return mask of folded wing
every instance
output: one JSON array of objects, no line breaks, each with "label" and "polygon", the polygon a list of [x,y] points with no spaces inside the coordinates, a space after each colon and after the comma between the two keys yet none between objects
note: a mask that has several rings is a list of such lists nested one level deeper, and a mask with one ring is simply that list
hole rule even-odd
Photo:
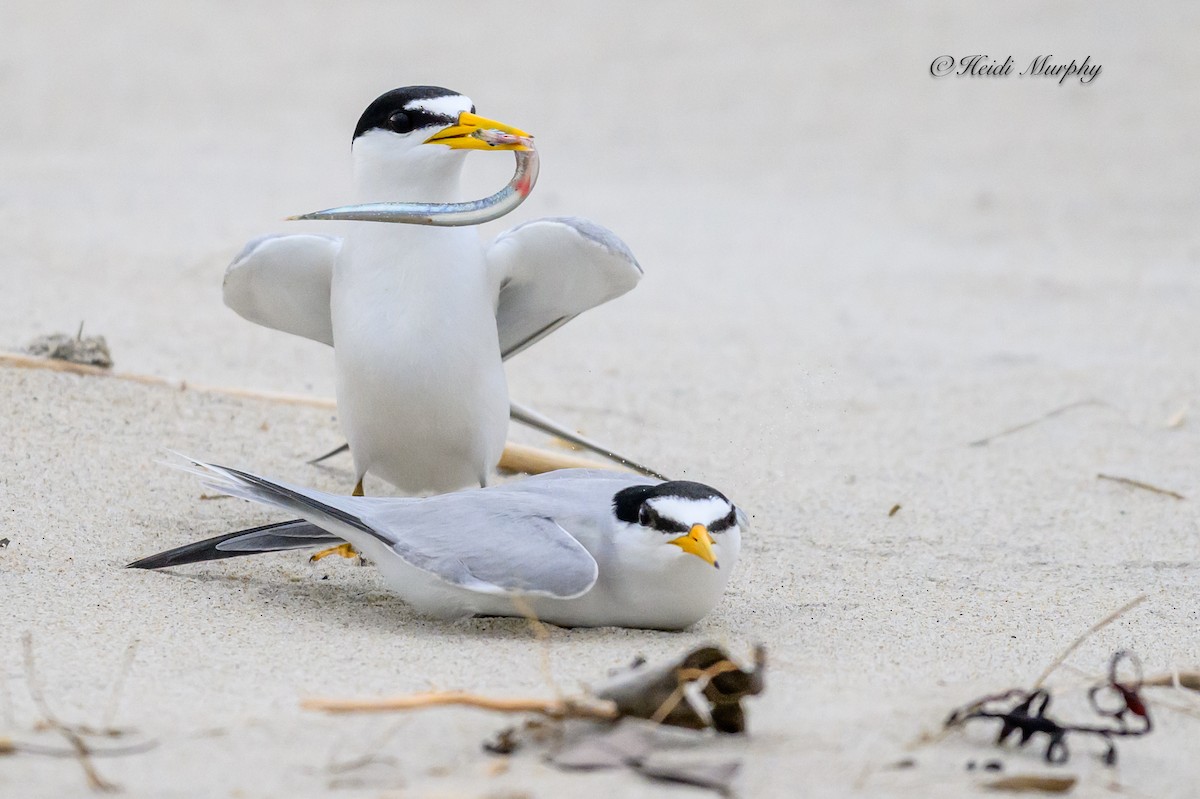
[{"label": "folded wing", "polygon": [[520,593],[565,599],[577,597],[589,591],[598,577],[598,565],[589,552],[552,518],[531,513],[504,493],[475,490],[434,498],[404,507],[377,506],[363,515],[368,525],[392,538],[392,550],[406,562],[463,588],[490,594]]},{"label": "folded wing", "polygon": [[[598,578],[598,566],[588,551],[549,516],[536,513],[537,501],[499,491],[473,490],[423,499],[350,497],[330,494],[276,481],[243,471],[189,459],[188,470],[203,476],[207,485],[230,495],[294,512],[330,536],[347,540],[362,550],[367,537],[383,543],[407,563],[461,588],[490,594],[523,593],[571,599],[587,592]],[[320,537],[319,531],[289,521],[293,535]],[[133,565],[150,569],[162,565],[145,558]]]}]

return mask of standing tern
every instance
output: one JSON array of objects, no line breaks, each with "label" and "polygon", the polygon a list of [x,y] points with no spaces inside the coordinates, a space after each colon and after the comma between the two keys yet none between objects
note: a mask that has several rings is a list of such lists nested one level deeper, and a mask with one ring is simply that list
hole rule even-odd
[{"label": "standing tern", "polygon": [[202,476],[209,488],[300,515],[305,520],[234,532],[160,553],[129,564],[133,568],[152,569],[268,551],[312,547],[344,539],[377,564],[389,587],[421,614],[447,619],[476,615],[521,616],[531,612],[540,620],[563,626],[618,626],[671,630],[684,628],[703,618],[719,601],[738,558],[746,516],[717,489],[686,481],[659,482],[635,475],[599,470],[562,470],[493,486],[421,498],[346,497],[307,489],[233,469],[192,460],[190,470]]},{"label": "standing tern", "polygon": [[[440,492],[486,483],[503,450],[509,416],[617,458],[611,451],[573,433],[532,410],[509,402],[502,363],[587,309],[625,293],[639,281],[643,271],[626,245],[611,232],[587,220],[565,217],[531,220],[500,235],[485,250],[474,231],[462,228],[507,213],[527,196],[537,178],[537,158],[530,136],[519,129],[478,116],[469,98],[441,87],[415,86],[389,91],[370,104],[357,123],[352,148],[358,205],[298,218],[368,220],[375,223],[350,225],[342,238],[309,234],[264,237],[251,242],[227,269],[223,288],[226,305],[258,324],[335,345],[337,413],[355,463],[357,496],[368,472],[408,492]],[[510,186],[482,202],[454,203],[465,155],[473,150],[515,151],[519,166]],[[395,204],[389,197],[420,197],[421,203]]]}]

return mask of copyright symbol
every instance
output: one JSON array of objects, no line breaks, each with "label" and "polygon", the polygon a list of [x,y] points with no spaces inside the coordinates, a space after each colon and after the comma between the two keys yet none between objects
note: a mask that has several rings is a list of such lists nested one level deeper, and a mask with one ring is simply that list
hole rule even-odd
[{"label": "copyright symbol", "polygon": [[955,60],[953,56],[947,55],[943,55],[934,59],[930,66],[930,72],[933,77],[942,77],[948,75],[953,71],[955,64]]}]

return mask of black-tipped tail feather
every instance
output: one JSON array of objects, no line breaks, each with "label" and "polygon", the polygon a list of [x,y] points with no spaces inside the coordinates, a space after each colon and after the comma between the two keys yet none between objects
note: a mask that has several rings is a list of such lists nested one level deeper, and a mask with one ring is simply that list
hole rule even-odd
[{"label": "black-tipped tail feather", "polygon": [[155,569],[261,553],[314,547],[339,543],[341,539],[302,519],[297,519],[228,533],[161,552],[130,563],[126,568]]},{"label": "black-tipped tail feather", "polygon": [[226,482],[211,484],[216,488],[231,495],[300,513],[311,513],[327,521],[346,525],[390,545],[392,542],[352,513],[321,501],[306,489],[294,488],[282,483],[277,483],[257,475],[229,467],[195,462]]}]

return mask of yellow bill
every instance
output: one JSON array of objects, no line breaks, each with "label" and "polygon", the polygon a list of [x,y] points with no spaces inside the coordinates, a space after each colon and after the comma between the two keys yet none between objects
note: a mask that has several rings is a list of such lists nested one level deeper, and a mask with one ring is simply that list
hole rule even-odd
[{"label": "yellow bill", "polygon": [[668,543],[678,546],[686,552],[695,555],[716,568],[720,568],[713,550],[713,539],[705,525],[697,524],[692,526],[688,534],[672,540]]},{"label": "yellow bill", "polygon": [[525,151],[531,149],[523,143],[493,143],[485,141],[477,135],[480,131],[493,130],[523,138],[530,138],[530,134],[509,125],[468,112],[462,112],[459,116],[457,123],[442,129],[427,139],[425,143],[441,144],[457,149],[514,150]]}]

